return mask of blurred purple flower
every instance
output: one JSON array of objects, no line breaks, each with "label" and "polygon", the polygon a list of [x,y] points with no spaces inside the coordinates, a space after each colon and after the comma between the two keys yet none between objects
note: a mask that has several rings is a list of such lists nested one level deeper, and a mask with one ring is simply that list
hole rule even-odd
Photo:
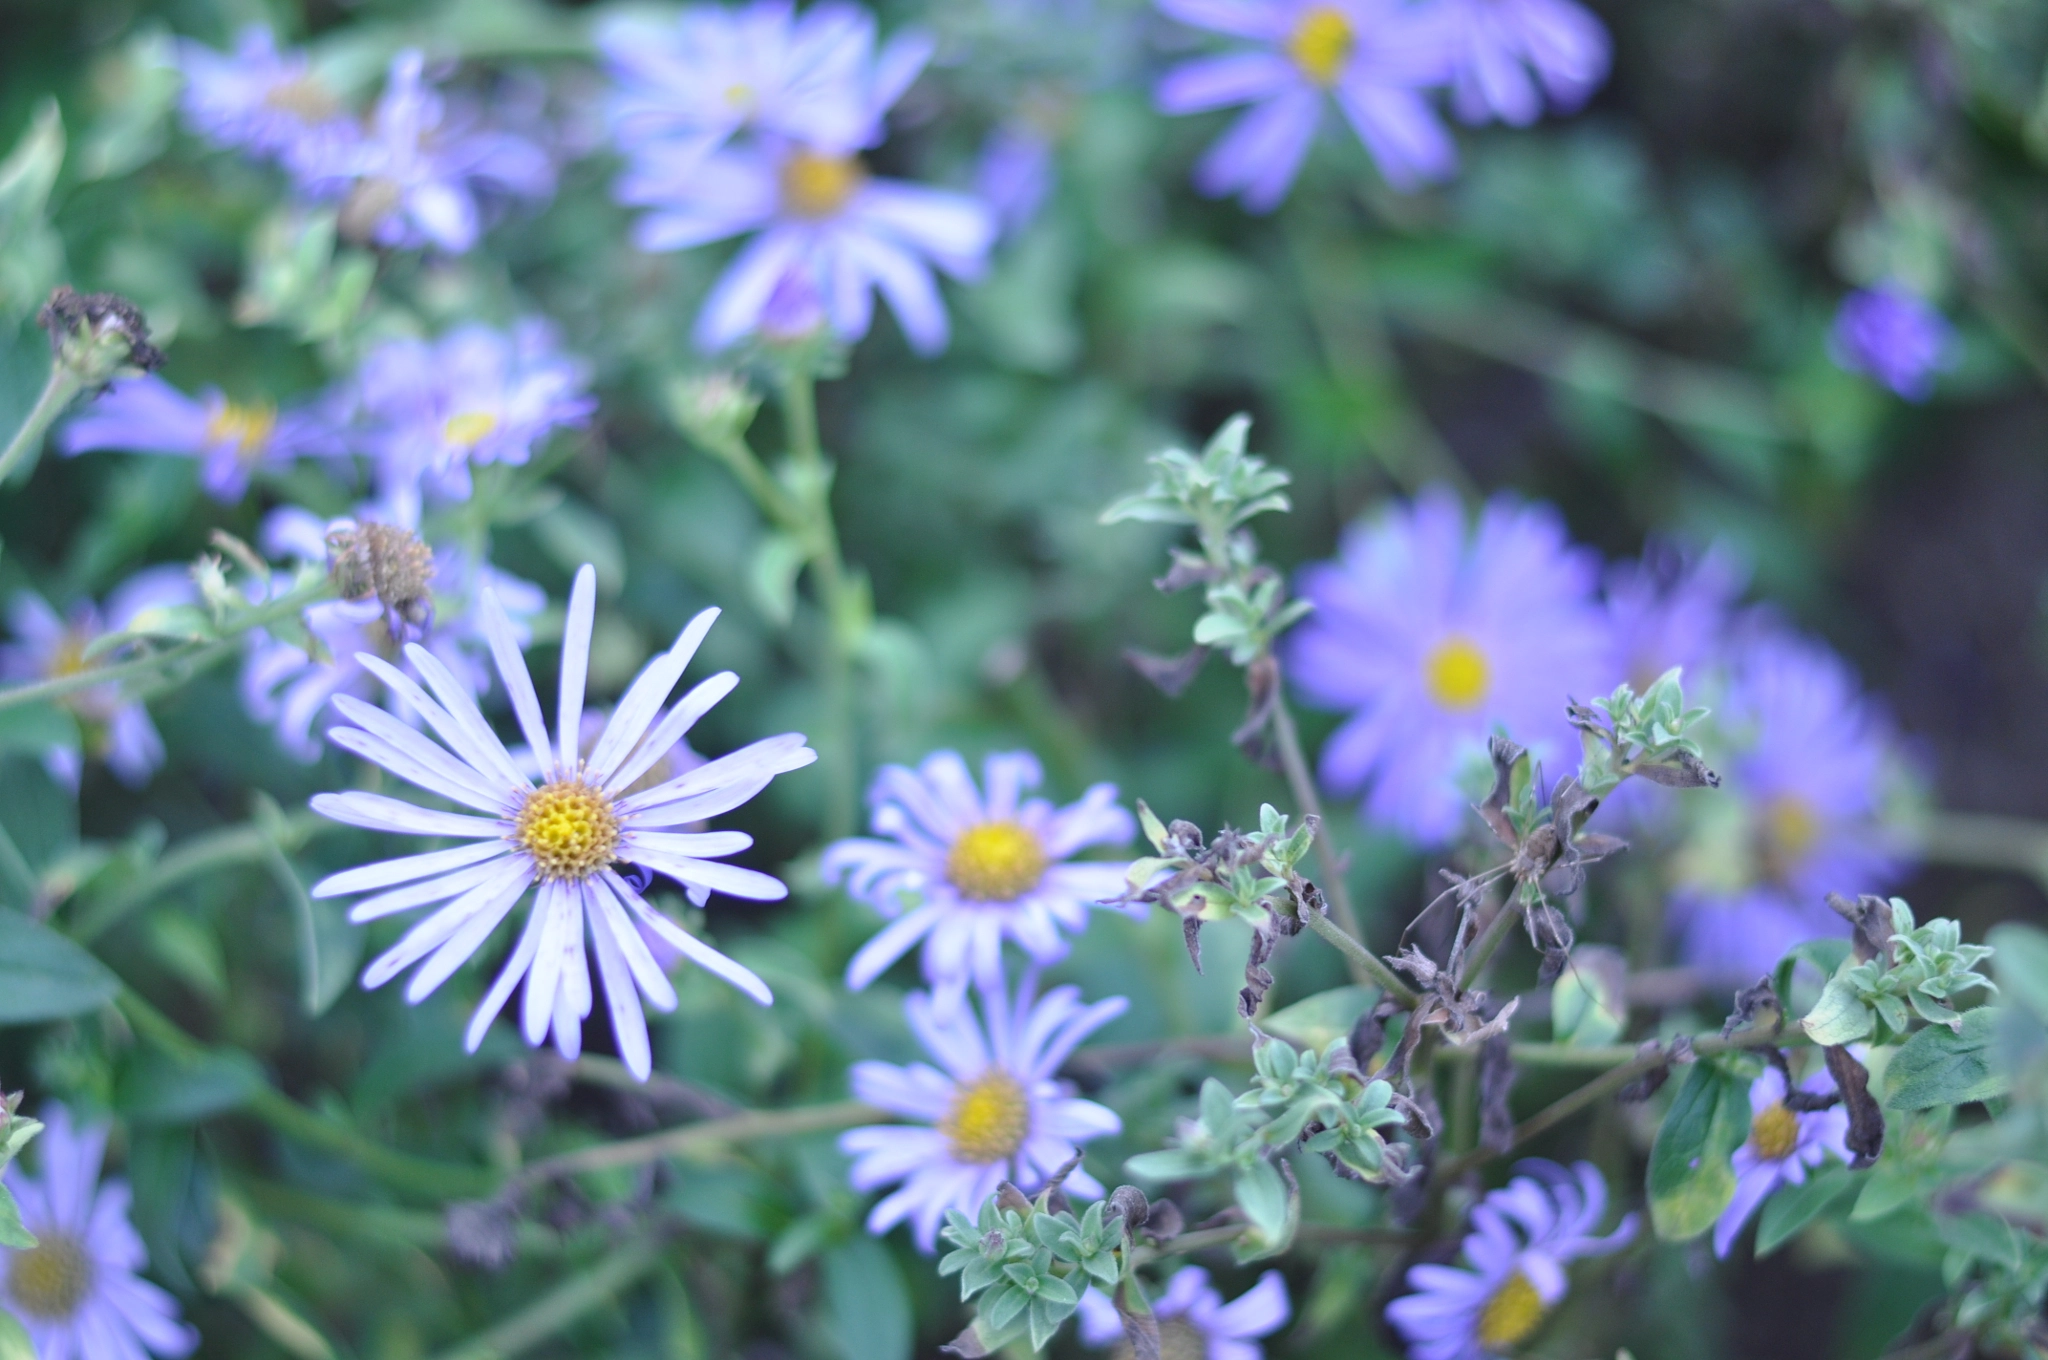
[{"label": "blurred purple flower", "polygon": [[401,522],[415,524],[422,489],[448,501],[469,497],[471,464],[522,464],[554,429],[583,424],[597,407],[588,393],[589,369],[583,362],[562,352],[549,324],[528,318],[507,333],[479,324],[465,324],[433,341],[406,338],[386,341],[368,355],[354,378],[368,448],[376,459],[380,492],[398,508]]},{"label": "blurred purple flower", "polygon": [[1844,933],[1844,922],[1824,905],[1826,892],[1879,892],[1897,875],[1901,856],[1880,820],[1882,795],[1895,761],[1892,730],[1844,662],[1826,647],[1761,618],[1751,620],[1731,650],[1728,688],[1713,721],[1733,749],[1712,806],[1702,808],[1692,843],[1680,850],[1674,906],[1687,962],[1716,976],[1752,978],[1773,968],[1788,948],[1803,939]]},{"label": "blurred purple flower", "polygon": [[332,399],[320,399],[302,407],[281,409],[267,403],[230,402],[217,388],[207,388],[197,399],[186,395],[154,374],[116,381],[66,424],[59,441],[67,456],[96,449],[191,456],[199,459],[201,484],[216,499],[230,504],[242,498],[254,467],[283,465],[300,456],[332,456],[342,450]]},{"label": "blurred purple flower", "polygon": [[992,208],[1003,234],[1015,235],[1034,221],[1054,183],[1055,172],[1053,140],[1025,120],[1011,120],[996,126],[984,143],[977,163],[976,184],[977,194]]},{"label": "blurred purple flower", "polygon": [[1936,372],[1945,365],[1954,342],[1954,329],[1942,314],[1917,295],[1894,283],[1853,292],[1843,299],[1831,330],[1830,350],[1835,362],[1843,368],[1871,376],[1908,401],[1923,401],[1932,393]]},{"label": "blurred purple flower", "polygon": [[[150,612],[196,603],[197,595],[186,567],[167,565],[149,568],[128,579],[108,596],[104,611],[85,601],[61,619],[42,598],[26,590],[15,593],[8,607],[8,623],[15,641],[0,648],[0,678],[25,683],[74,675],[87,668],[86,650],[99,636],[130,630]],[[124,697],[117,683],[71,692],[59,701],[78,720],[84,753],[105,762],[119,780],[130,787],[142,787],[165,758],[162,741],[142,702]],[[44,749],[41,761],[53,779],[76,791],[82,774],[81,753],[63,745]],[[102,656],[89,664],[104,664],[109,658]]]},{"label": "blurred purple flower", "polygon": [[270,28],[256,24],[241,31],[233,54],[223,54],[190,39],[178,42],[178,63],[186,82],[182,97],[183,116],[191,127],[214,142],[278,160],[292,168],[320,165],[346,154],[361,138],[361,129],[335,95],[322,84],[302,51],[278,51]]},{"label": "blurred purple flower", "polygon": [[1731,555],[1719,547],[1690,553],[1669,543],[1652,540],[1638,560],[1615,564],[1606,573],[1604,595],[1609,630],[1615,646],[1614,672],[1641,693],[1667,670],[1679,666],[1696,685],[1701,671],[1718,653],[1732,612],[1747,583],[1747,573]]},{"label": "blurred purple flower", "polygon": [[[1174,1273],[1150,1308],[1159,1325],[1162,1357],[1187,1357],[1191,1360],[1264,1360],[1264,1351],[1257,1341],[1284,1326],[1292,1312],[1284,1277],[1276,1270],[1267,1270],[1253,1287],[1227,1305],[1202,1266],[1186,1266]],[[1082,1296],[1079,1310],[1081,1339],[1092,1348],[1113,1347],[1124,1340],[1126,1333],[1114,1302],[1092,1285]]]},{"label": "blurred purple flower", "polygon": [[1320,777],[1335,792],[1369,789],[1364,812],[1424,843],[1439,843],[1455,834],[1467,809],[1457,781],[1461,759],[1482,759],[1487,736],[1500,729],[1538,753],[1558,755],[1578,749],[1563,716],[1567,699],[1612,689],[1607,632],[1592,596],[1599,567],[1590,552],[1572,546],[1555,511],[1496,497],[1471,531],[1455,493],[1434,487],[1406,506],[1393,506],[1346,533],[1338,561],[1312,566],[1301,575],[1301,593],[1317,607],[1292,636],[1287,652],[1295,683],[1317,704],[1352,713],[1322,749]]},{"label": "blurred purple flower", "polygon": [[[1725,1258],[1746,1221],[1780,1185],[1803,1185],[1809,1169],[1819,1166],[1829,1152],[1846,1165],[1854,1159],[1846,1144],[1849,1122],[1847,1107],[1838,1104],[1825,1110],[1795,1111],[1786,1105],[1787,1085],[1783,1072],[1769,1065],[1748,1090],[1751,1113],[1749,1138],[1733,1153],[1732,1165],[1737,1182],[1734,1196],[1714,1227],[1713,1243],[1716,1256]],[[1800,1089],[1814,1095],[1832,1095],[1837,1086],[1824,1068],[1802,1082]]]},{"label": "blurred purple flower", "polygon": [[1545,96],[1554,107],[1568,111],[1579,107],[1608,76],[1612,45],[1600,20],[1573,0],[1437,0],[1436,15],[1449,27],[1455,44],[1454,105],[1461,120],[1476,124],[1495,118],[1518,127],[1534,122],[1542,113]]},{"label": "blurred purple flower", "polygon": [[1183,22],[1262,43],[1261,48],[1194,60],[1169,72],[1157,87],[1156,102],[1166,114],[1190,114],[1247,103],[1255,105],[1212,146],[1195,169],[1195,183],[1211,197],[1239,193],[1247,209],[1263,213],[1278,205],[1293,182],[1324,115],[1324,94],[1333,97],[1391,186],[1404,191],[1450,174],[1456,166],[1456,146],[1421,91],[1451,78],[1451,33],[1445,24],[1401,0],[1156,0],[1161,11]]}]

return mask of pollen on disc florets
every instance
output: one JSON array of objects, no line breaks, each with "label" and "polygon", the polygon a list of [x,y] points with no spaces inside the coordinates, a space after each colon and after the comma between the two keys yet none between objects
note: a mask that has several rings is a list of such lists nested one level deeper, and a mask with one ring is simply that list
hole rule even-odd
[{"label": "pollen on disc florets", "polygon": [[1753,1117],[1750,1142],[1758,1156],[1768,1160],[1782,1160],[1790,1155],[1797,1146],[1799,1130],[1797,1115],[1782,1102],[1778,1101]]},{"label": "pollen on disc florets", "polygon": [[946,879],[964,898],[976,901],[1012,901],[1039,884],[1049,863],[1041,839],[1029,829],[1013,821],[991,821],[972,826],[958,836],[948,852],[945,868]]},{"label": "pollen on disc florets", "polygon": [[1547,1309],[1537,1289],[1519,1268],[1509,1276],[1481,1310],[1477,1329],[1478,1339],[1489,1351],[1503,1351],[1518,1345],[1532,1334],[1541,1323]]},{"label": "pollen on disc florets", "polygon": [[959,1089],[939,1125],[957,1159],[971,1164],[987,1164],[1005,1160],[1015,1154],[1029,1132],[1030,1105],[1022,1085],[1006,1071],[992,1070]]},{"label": "pollen on disc florets", "polygon": [[37,1246],[13,1253],[8,1274],[8,1293],[22,1312],[41,1319],[58,1320],[74,1316],[92,1284],[94,1263],[76,1238],[44,1231]]},{"label": "pollen on disc florets", "polygon": [[529,793],[516,818],[513,840],[532,857],[539,876],[544,879],[585,879],[614,862],[620,835],[619,818],[608,795],[576,776],[551,782]]}]

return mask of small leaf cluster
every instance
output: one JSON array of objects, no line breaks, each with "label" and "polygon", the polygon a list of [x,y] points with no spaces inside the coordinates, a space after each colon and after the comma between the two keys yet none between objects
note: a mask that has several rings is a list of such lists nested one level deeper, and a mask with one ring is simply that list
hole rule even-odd
[{"label": "small leaf cluster", "polygon": [[1582,753],[1578,782],[1590,795],[1603,796],[1633,774],[1671,787],[1714,787],[1719,779],[1704,765],[1702,748],[1688,732],[1697,728],[1711,711],[1704,707],[1686,707],[1680,667],[1664,671],[1639,697],[1628,683],[1620,684],[1611,695],[1593,700],[1590,705],[1570,704],[1567,717],[1581,733]]},{"label": "small leaf cluster", "polygon": [[1313,817],[1296,824],[1269,804],[1260,806],[1260,830],[1253,836],[1226,827],[1207,845],[1199,828],[1183,820],[1164,825],[1141,799],[1137,806],[1142,829],[1156,854],[1134,860],[1127,874],[1127,900],[1162,903],[1184,918],[1218,921],[1236,917],[1261,928],[1274,916],[1294,916],[1297,896],[1305,881],[1298,868],[1311,851],[1318,828]]},{"label": "small leaf cluster", "polygon": [[1078,1216],[1068,1209],[1051,1210],[1047,1194],[1031,1202],[1009,1187],[985,1202],[974,1222],[956,1210],[949,1211],[943,1237],[957,1248],[940,1259],[940,1276],[961,1275],[961,1300],[976,1300],[975,1336],[986,1354],[1028,1334],[1032,1349],[1042,1350],[1065,1319],[1078,1308],[1081,1293],[1091,1282],[1112,1289],[1125,1273],[1122,1222],[1106,1219],[1106,1203],[1099,1200]]},{"label": "small leaf cluster", "polygon": [[1901,898],[1890,898],[1892,929],[1885,949],[1861,960],[1845,959],[1802,1024],[1816,1044],[1843,1044],[1863,1040],[1881,1044],[1900,1042],[1911,1030],[1913,1017],[1960,1032],[1961,1018],[1951,1003],[1955,995],[1977,988],[1996,992],[1996,985],[1975,968],[1995,952],[1990,946],[1962,944],[1960,923],[1940,917],[1917,926],[1910,906]]}]

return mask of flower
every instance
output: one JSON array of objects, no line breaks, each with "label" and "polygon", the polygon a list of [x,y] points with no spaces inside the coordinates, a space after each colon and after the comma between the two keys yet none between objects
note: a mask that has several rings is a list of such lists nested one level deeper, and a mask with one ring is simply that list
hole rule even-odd
[{"label": "flower", "polygon": [[976,182],[977,195],[994,211],[1002,232],[1011,236],[1022,232],[1034,221],[1054,184],[1056,173],[1053,138],[1026,118],[1008,120],[993,129],[984,143],[977,161]]},{"label": "flower", "polygon": [[1196,168],[1195,185],[1211,197],[1239,193],[1247,209],[1268,212],[1284,198],[1324,117],[1324,95],[1333,97],[1391,186],[1404,191],[1450,174],[1456,165],[1456,147],[1421,91],[1449,78],[1451,50],[1446,27],[1403,0],[1157,0],[1161,11],[1183,22],[1259,42],[1262,48],[1199,59],[1170,70],[1156,89],[1156,103],[1168,115],[1190,114],[1246,103],[1254,104],[1208,151]]},{"label": "flower", "polygon": [[1564,718],[1567,696],[1603,693],[1612,687],[1606,632],[1591,596],[1598,565],[1589,553],[1571,546],[1557,513],[1501,497],[1489,502],[1471,533],[1454,493],[1436,487],[1406,506],[1392,507],[1346,533],[1337,562],[1311,566],[1301,577],[1301,592],[1317,607],[1291,639],[1288,654],[1296,683],[1317,704],[1353,711],[1321,751],[1321,778],[1335,791],[1369,787],[1365,813],[1429,844],[1452,836],[1466,810],[1455,775],[1461,758],[1482,758],[1486,737],[1498,728],[1540,753],[1577,750]]},{"label": "flower", "polygon": [[1762,618],[1750,620],[1732,649],[1728,687],[1714,722],[1727,739],[1711,749],[1731,751],[1720,794],[1695,812],[1693,834],[1677,855],[1674,905],[1686,961],[1716,976],[1750,977],[1770,970],[1787,949],[1804,938],[1841,932],[1843,922],[1823,905],[1828,891],[1875,892],[1897,875],[1900,858],[1882,823],[1882,801],[1895,760],[1890,723],[1863,695],[1851,670],[1825,646]]},{"label": "flower", "polygon": [[588,365],[562,352],[551,325],[539,319],[527,319],[507,333],[476,323],[460,326],[432,342],[407,337],[383,342],[366,357],[353,380],[367,445],[376,460],[380,489],[406,517],[415,518],[422,487],[447,500],[465,500],[471,493],[470,465],[496,463],[523,464],[553,430],[586,423],[597,404],[588,394]]},{"label": "flower", "polygon": [[[760,132],[747,142],[704,153],[699,139],[644,138],[629,126],[620,140],[629,165],[615,192],[622,203],[654,209],[635,223],[635,241],[643,250],[667,252],[758,231],[713,288],[697,321],[696,341],[707,350],[722,349],[758,330],[779,292],[787,313],[792,289],[808,293],[841,339],[851,342],[865,335],[872,320],[872,290],[881,289],[913,347],[928,354],[945,347],[950,327],[930,266],[962,280],[979,276],[997,231],[992,212],[969,196],[871,175],[858,153],[878,140],[883,116],[919,72],[931,49],[923,37],[898,38],[871,60],[872,27],[833,18],[843,28],[829,66],[843,87],[829,97],[806,92],[798,108],[770,110],[761,102],[750,119]],[[707,46],[692,49],[687,63],[709,91],[745,84],[754,76],[748,63]]]},{"label": "flower", "polygon": [[60,442],[66,455],[105,449],[183,455],[200,459],[200,480],[209,495],[229,504],[242,498],[255,467],[283,465],[298,456],[338,454],[341,444],[329,402],[285,410],[267,402],[232,402],[216,388],[208,388],[195,400],[153,374],[116,381],[64,427]]},{"label": "flower", "polygon": [[[1278,1271],[1267,1271],[1251,1289],[1226,1305],[1201,1266],[1186,1266],[1175,1273],[1151,1308],[1160,1330],[1161,1355],[1176,1360],[1263,1360],[1264,1350],[1255,1342],[1284,1325],[1290,1316],[1290,1304],[1284,1279]],[[1123,1326],[1113,1303],[1099,1289],[1089,1288],[1079,1303],[1081,1340],[1093,1347],[1111,1346],[1124,1338]]]},{"label": "flower", "polygon": [[[280,745],[295,758],[308,763],[318,760],[322,743],[313,728],[336,695],[370,696],[376,692],[375,676],[360,662],[363,654],[376,654],[421,680],[402,647],[417,639],[402,627],[395,633],[388,603],[372,598],[324,601],[304,609],[300,617],[325,656],[315,658],[296,634],[253,633],[240,681],[244,707],[256,722],[274,726]],[[485,659],[491,647],[476,607],[483,589],[491,589],[504,610],[516,647],[530,641],[528,621],[547,607],[544,590],[474,558],[461,546],[445,545],[433,555],[434,625],[424,633],[425,647],[473,697],[489,691],[491,668]],[[266,519],[261,543],[269,554],[316,562],[325,558],[327,534],[355,521],[324,523],[303,508],[283,507]],[[421,718],[399,693],[389,696],[394,711],[417,726]]]},{"label": "flower", "polygon": [[1830,352],[1838,366],[1873,377],[1902,397],[1919,403],[1932,394],[1935,375],[1949,359],[1955,339],[1954,329],[1942,314],[1915,293],[1897,284],[1888,283],[1850,293],[1840,304],[1830,335]]},{"label": "flower", "polygon": [[179,41],[177,62],[186,80],[181,102],[186,121],[195,131],[221,145],[241,148],[260,157],[276,158],[290,167],[314,166],[346,154],[361,138],[360,126],[314,72],[303,51],[279,51],[269,27],[255,24],[240,31],[234,53],[227,56],[193,40]]},{"label": "flower", "polygon": [[1611,59],[1611,42],[1601,21],[1573,0],[1439,0],[1438,14],[1455,36],[1454,105],[1461,120],[1476,124],[1496,118],[1519,127],[1533,122],[1541,113],[1545,94],[1552,104],[1567,110],[1578,107],[1606,79]]},{"label": "flower", "polygon": [[1633,1240],[1638,1220],[1631,1213],[1605,1238],[1590,1235],[1605,1214],[1607,1191],[1598,1169],[1583,1161],[1568,1169],[1550,1161],[1530,1160],[1517,1164],[1517,1174],[1506,1187],[1489,1192],[1470,1214],[1474,1230],[1463,1240],[1462,1253],[1471,1270],[1432,1264],[1411,1266],[1406,1278],[1413,1292],[1388,1304],[1387,1318],[1409,1343],[1411,1360],[1475,1360],[1504,1355],[1530,1337],[1568,1290],[1565,1265],[1576,1258],[1612,1253]]},{"label": "flower", "polygon": [[317,198],[341,200],[340,225],[348,236],[387,247],[414,248],[431,245],[454,255],[473,247],[481,229],[481,198],[505,195],[542,200],[554,192],[554,167],[546,151],[534,141],[504,129],[485,126],[473,110],[447,101],[425,80],[422,54],[409,48],[392,58],[386,85],[363,136],[325,149],[326,155],[300,158],[294,167],[306,192]]},{"label": "flower", "polygon": [[[1849,1121],[1847,1109],[1839,1104],[1823,1110],[1796,1111],[1786,1106],[1787,1078],[1777,1066],[1768,1066],[1750,1086],[1750,1137],[1733,1155],[1732,1164],[1737,1180],[1734,1196],[1715,1225],[1713,1241],[1716,1256],[1725,1258],[1742,1227],[1767,1197],[1782,1184],[1803,1185],[1808,1169],[1819,1166],[1830,1152],[1845,1164],[1854,1160],[1846,1144]],[[1836,1086],[1826,1070],[1817,1071],[1801,1084],[1800,1090],[1819,1096],[1835,1094]]]},{"label": "flower", "polygon": [[[40,598],[27,590],[15,593],[8,610],[8,623],[16,641],[0,649],[0,678],[30,682],[72,676],[101,661],[87,662],[86,651],[97,638],[134,629],[152,612],[194,603],[197,595],[185,568],[163,565],[138,573],[109,594],[104,611],[85,601],[63,619]],[[120,782],[139,788],[164,761],[164,745],[143,703],[125,697],[116,683],[69,692],[58,701],[78,720],[85,753],[105,762]],[[42,761],[53,779],[76,791],[82,774],[81,753],[65,745],[45,748]]]},{"label": "flower", "polygon": [[[330,730],[329,741],[481,816],[440,811],[362,791],[316,795],[311,809],[337,822],[406,835],[460,838],[469,844],[392,859],[331,875],[311,890],[319,898],[372,892],[350,909],[357,924],[433,903],[444,903],[365,969],[363,986],[374,989],[419,963],[405,994],[414,1005],[429,995],[481,946],[533,884],[539,890],[517,944],[473,1015],[464,1040],[472,1053],[523,977],[522,1031],[537,1048],[550,1031],[562,1056],[576,1058],[593,996],[583,937],[587,926],[623,1062],[642,1081],[652,1070],[641,992],[663,1011],[675,1007],[677,996],[631,923],[643,922],[695,962],[765,1005],[773,998],[757,975],[706,945],[648,905],[614,865],[639,865],[691,887],[756,900],[780,900],[788,890],[767,874],[714,861],[753,844],[745,833],[663,831],[739,807],[780,774],[814,761],[800,733],[767,738],[639,794],[624,792],[738,682],[729,671],[703,681],[655,719],[719,612],[704,610],[634,679],[588,760],[577,752],[594,615],[595,571],[586,564],[575,577],[565,623],[557,727],[562,742],[541,783],[521,774],[461,683],[425,647],[410,643],[404,651],[433,694],[382,659],[365,653],[358,660],[411,705],[446,748],[352,695],[334,701],[353,725]],[[478,612],[526,741],[537,751],[555,751],[531,679],[497,594],[485,587]]]},{"label": "flower", "polygon": [[38,1240],[32,1249],[0,1249],[4,1261],[6,1306],[25,1329],[39,1360],[142,1360],[145,1354],[170,1357],[189,1355],[198,1345],[199,1333],[182,1322],[175,1298],[137,1273],[149,1263],[146,1248],[129,1221],[130,1188],[123,1179],[99,1179],[108,1131],[103,1125],[75,1129],[64,1106],[52,1104],[41,1114],[46,1127],[35,1144],[42,1175],[30,1178],[17,1163],[6,1168],[5,1184],[18,1202],[22,1223]]},{"label": "flower", "polygon": [[[905,1013],[912,1029],[943,1072],[923,1062],[902,1067],[873,1060],[855,1064],[850,1074],[855,1098],[923,1126],[883,1125],[854,1128],[841,1135],[838,1146],[855,1159],[849,1179],[861,1191],[901,1182],[898,1188],[875,1205],[866,1223],[870,1233],[881,1234],[908,1217],[919,1249],[932,1252],[940,1223],[949,1208],[972,1215],[1004,1179],[1033,1191],[1076,1154],[1076,1145],[1122,1129],[1114,1111],[1074,1096],[1053,1075],[1082,1038],[1125,1011],[1127,1000],[1118,996],[1084,1007],[1076,987],[1057,987],[1035,1002],[1033,977],[1026,975],[1012,1004],[1001,985],[981,992],[986,1031],[969,1005],[942,1012],[928,993],[906,997]],[[1092,1198],[1103,1194],[1101,1185],[1078,1167],[1065,1180],[1066,1189]]]},{"label": "flower", "polygon": [[1089,907],[1119,895],[1125,887],[1123,864],[1063,862],[1085,847],[1126,843],[1136,831],[1132,816],[1116,804],[1116,786],[1096,783],[1076,802],[1058,810],[1044,798],[1020,799],[1043,780],[1039,761],[1027,751],[991,754],[984,765],[985,800],[960,754],[946,749],[927,756],[916,771],[894,764],[879,771],[869,791],[872,830],[885,839],[849,838],[827,846],[820,869],[825,878],[892,920],[850,961],[845,981],[860,991],[923,938],[923,973],[943,1011],[956,1007],[971,978],[987,991],[1002,986],[1001,942],[1007,935],[1038,964],[1051,963],[1067,951],[1061,929],[1077,933],[1086,927]]},{"label": "flower", "polygon": [[1639,560],[1616,564],[1606,572],[1603,595],[1608,629],[1615,648],[1614,672],[1641,693],[1670,668],[1679,667],[1691,676],[1717,660],[1734,607],[1746,584],[1746,573],[1735,559],[1718,547],[1691,554],[1668,543],[1652,541]]},{"label": "flower", "polygon": [[[867,76],[875,39],[873,16],[856,6],[836,3],[816,4],[797,17],[786,0],[759,0],[738,10],[703,4],[684,9],[671,25],[632,15],[602,24],[597,41],[614,84],[605,106],[614,139],[632,156],[656,147],[679,164],[704,157],[745,128],[806,142],[829,140],[879,113]],[[891,43],[875,76],[882,83],[907,85],[930,54],[926,40],[914,34]],[[879,125],[870,127],[862,143],[881,140]]]}]

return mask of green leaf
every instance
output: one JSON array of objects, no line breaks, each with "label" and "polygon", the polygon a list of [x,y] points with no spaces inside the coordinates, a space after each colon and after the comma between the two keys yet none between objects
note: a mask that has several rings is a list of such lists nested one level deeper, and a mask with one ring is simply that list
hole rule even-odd
[{"label": "green leaf", "polygon": [[2009,1092],[2010,1078],[1994,1066],[1992,1052],[1998,1015],[1996,1007],[1981,1007],[1962,1014],[1959,1033],[1942,1026],[1930,1026],[1911,1037],[1892,1058],[1885,1071],[1882,1085],[1884,1105],[1896,1109],[1917,1110],[1991,1099]]},{"label": "green leaf", "polygon": [[1709,1060],[1696,1063],[1661,1124],[1650,1156],[1648,1187],[1652,1220],[1658,1237],[1674,1241],[1692,1238],[1709,1229],[1733,1197],[1736,1181],[1728,1160],[1747,1135],[1749,1114],[1746,1081],[1725,1072]]},{"label": "green leaf", "polygon": [[847,1360],[909,1360],[913,1341],[912,1309],[899,1267],[885,1246],[863,1233],[836,1245],[823,1254],[824,1312],[830,1337]]},{"label": "green leaf", "polygon": [[1830,979],[1816,1005],[1801,1023],[1815,1044],[1826,1046],[1846,1044],[1869,1036],[1874,1024],[1874,1012],[1858,996],[1854,987],[1844,976],[1838,975]]},{"label": "green leaf", "polygon": [[37,1360],[36,1353],[29,1337],[22,1325],[12,1314],[0,1308],[0,1360]]},{"label": "green leaf", "polygon": [[1850,943],[1846,938],[1832,936],[1799,942],[1785,954],[1775,971],[1774,984],[1783,1005],[1791,1005],[1793,982],[1797,964],[1804,961],[1814,967],[1822,979],[1830,979],[1839,971],[1850,952]]},{"label": "green leaf", "polygon": [[112,1000],[120,989],[119,979],[84,949],[67,938],[17,912],[0,910],[0,1025],[26,1024],[90,1012]]},{"label": "green leaf", "polygon": [[1985,938],[1995,951],[1992,957],[1993,976],[2005,998],[2024,1006],[2043,1022],[2048,1022],[2048,932],[2027,924],[2008,922],[1991,927]]},{"label": "green leaf", "polygon": [[4,1185],[0,1185],[0,1246],[24,1251],[37,1245],[37,1238],[26,1229],[22,1222],[18,1205],[12,1193]]},{"label": "green leaf", "polygon": [[155,1050],[136,1053],[126,1064],[115,1094],[115,1106],[135,1124],[189,1124],[244,1104],[265,1084],[264,1074],[254,1059],[237,1049],[218,1049],[187,1063]]},{"label": "green leaf", "polygon": [[1278,1011],[1260,1021],[1260,1028],[1266,1032],[1319,1052],[1336,1039],[1348,1036],[1357,1019],[1375,1003],[1379,994],[1376,988],[1352,985],[1321,992]]},{"label": "green leaf", "polygon": [[1595,946],[1581,946],[1572,953],[1572,964],[1557,978],[1552,995],[1552,1022],[1554,1039],[1569,1047],[1596,1047],[1612,1043],[1626,1027],[1627,1005],[1624,993],[1625,964],[1618,953]]},{"label": "green leaf", "polygon": [[0,711],[0,753],[22,753],[38,757],[53,747],[76,751],[81,743],[77,721],[70,712],[52,703],[26,703]]},{"label": "green leaf", "polygon": [[1766,1201],[1760,1214],[1754,1254],[1759,1258],[1766,1256],[1798,1233],[1816,1218],[1858,1186],[1858,1178],[1839,1162],[1831,1162],[1807,1177],[1802,1185],[1782,1187]]}]

